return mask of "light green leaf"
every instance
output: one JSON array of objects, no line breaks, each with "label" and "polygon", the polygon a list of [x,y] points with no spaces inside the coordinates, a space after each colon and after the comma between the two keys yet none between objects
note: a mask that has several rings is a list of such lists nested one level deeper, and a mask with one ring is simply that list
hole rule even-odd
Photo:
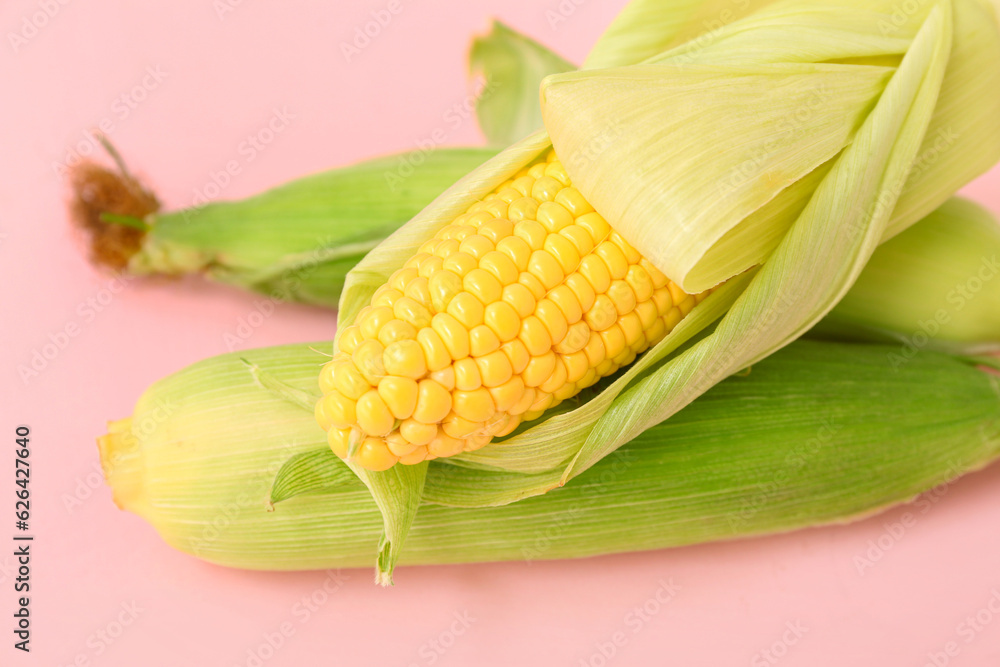
[{"label": "light green leaf", "polygon": [[275,477],[270,494],[269,503],[273,505],[298,496],[340,492],[347,488],[362,488],[359,478],[327,447],[318,450],[300,453],[293,456],[284,463]]},{"label": "light green leaf", "polygon": [[539,86],[545,76],[575,69],[575,66],[536,41],[511,29],[498,21],[494,21],[490,34],[474,39],[470,55],[470,69],[473,74],[481,74],[485,80],[485,86],[476,103],[479,125],[491,145],[506,146],[543,127],[539,102]]}]

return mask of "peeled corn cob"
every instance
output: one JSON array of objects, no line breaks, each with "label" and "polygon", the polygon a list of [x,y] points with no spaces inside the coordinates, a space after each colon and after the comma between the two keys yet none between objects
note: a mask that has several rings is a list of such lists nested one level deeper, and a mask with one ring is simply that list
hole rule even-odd
[{"label": "peeled corn cob", "polygon": [[335,355],[319,377],[324,397],[316,404],[316,416],[337,456],[349,458],[353,446],[360,466],[375,471],[480,449],[496,436],[503,436],[628,364],[672,330],[708,294],[687,295],[616,233],[575,188],[553,150],[543,160],[518,173],[442,229],[376,291],[370,304],[338,338]]}]

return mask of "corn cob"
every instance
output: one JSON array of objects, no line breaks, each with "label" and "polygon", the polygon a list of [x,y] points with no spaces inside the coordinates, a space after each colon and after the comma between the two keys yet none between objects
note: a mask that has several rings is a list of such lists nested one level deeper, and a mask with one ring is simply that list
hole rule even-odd
[{"label": "corn cob", "polygon": [[[755,366],[749,374],[725,380],[668,421],[655,426],[560,489],[502,507],[462,508],[423,503],[400,561],[409,564],[567,558],[667,547],[781,531],[868,515],[983,465],[1000,455],[1000,410],[995,379],[945,355],[923,352],[897,371],[888,359],[894,346],[798,341]],[[118,423],[100,442],[102,464],[117,506],[142,517],[174,548],[209,561],[233,567],[274,570],[369,566],[382,523],[379,511],[353,473],[335,459],[341,474],[323,487],[278,503],[266,512],[275,474],[290,456],[323,451],[326,445],[309,412],[258,386],[238,355],[229,354],[202,361],[154,384],[137,403],[133,416]],[[253,350],[244,355],[292,387],[307,389],[314,387],[316,352],[304,344]],[[428,492],[437,497],[455,469],[472,486],[480,481],[477,471],[442,459],[429,465]]]},{"label": "corn cob", "polygon": [[517,174],[443,228],[377,290],[371,302],[339,336],[333,360],[326,365],[319,381],[325,397],[316,403],[316,416],[337,456],[347,458],[353,442],[360,466],[375,471],[480,449],[495,436],[503,436],[628,364],[672,330],[708,294],[687,295],[615,232],[574,187],[553,150],[544,159]]}]

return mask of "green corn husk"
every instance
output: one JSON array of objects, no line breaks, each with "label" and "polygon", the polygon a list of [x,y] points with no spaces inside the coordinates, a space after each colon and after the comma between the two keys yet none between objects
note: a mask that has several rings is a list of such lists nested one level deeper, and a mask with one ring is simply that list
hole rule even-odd
[{"label": "green corn husk", "polygon": [[895,341],[902,343],[901,358],[923,348],[971,354],[1000,351],[1000,225],[991,213],[979,205],[961,198],[953,198],[920,222],[879,247],[850,291],[831,313],[812,331],[814,335],[863,340]]},{"label": "green corn husk", "polygon": [[380,158],[298,179],[244,200],[214,202],[170,212],[157,212],[159,202],[120,163],[118,173],[89,163],[74,172],[74,219],[90,234],[92,259],[97,263],[135,275],[165,275],[204,274],[215,280],[281,299],[331,307],[337,303],[347,273],[371,249],[435,198],[445,187],[496,154],[486,148],[443,148]]},{"label": "green corn husk", "polygon": [[[541,86],[541,109],[546,129],[529,136],[470,173],[362,259],[349,274],[338,308],[341,332],[380,288],[434,233],[553,147],[578,191],[640,253],[689,294],[717,286],[670,334],[623,372],[580,396],[565,410],[552,412],[479,450],[450,458],[439,466],[448,484],[431,485],[427,465],[395,466],[384,473],[370,473],[348,463],[369,489],[383,513],[385,528],[377,563],[386,581],[422,501],[483,508],[519,501],[564,485],[649,428],[669,418],[721,380],[783,348],[817,324],[850,289],[878,245],[913,225],[1000,157],[1000,98],[991,92],[1000,86],[1000,32],[994,7],[981,0],[936,0],[901,15],[892,0],[790,0],[750,4],[752,11],[707,36],[670,46],[636,64],[633,51],[602,39],[595,47],[604,67],[550,75]],[[629,6],[670,14],[678,3],[660,0],[636,0]]]},{"label": "green corn husk", "polygon": [[[954,358],[923,352],[896,370],[890,363],[891,346],[799,341],[754,366],[750,373],[725,380],[669,420],[646,431],[566,485],[547,494],[502,507],[466,509],[423,503],[400,561],[413,564],[568,558],[659,548],[783,531],[864,517],[989,463],[1000,454],[1000,387],[996,378]],[[140,400],[132,417],[117,423],[101,441],[101,457],[117,505],[146,519],[172,547],[212,562],[242,568],[277,570],[370,566],[372,548],[382,529],[382,516],[366,489],[329,450],[309,411],[258,385],[237,354],[205,360],[155,384]],[[336,472],[308,494],[292,497],[266,512],[274,474],[290,455],[328,453]],[[291,387],[312,393],[318,355],[305,344],[252,351],[245,357]],[[431,463],[427,486],[455,483],[442,477],[446,466]]]}]

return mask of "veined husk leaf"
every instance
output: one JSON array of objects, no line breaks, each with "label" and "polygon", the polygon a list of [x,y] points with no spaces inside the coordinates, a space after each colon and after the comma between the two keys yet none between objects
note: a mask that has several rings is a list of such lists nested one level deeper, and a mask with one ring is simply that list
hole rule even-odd
[{"label": "veined husk leaf", "polygon": [[510,145],[542,127],[542,119],[538,101],[538,89],[543,78],[550,74],[572,70],[575,66],[544,46],[498,21],[493,21],[490,34],[474,39],[469,56],[470,71],[474,74],[481,74],[484,80],[484,87],[476,101],[476,112],[479,125],[490,144],[503,147]]},{"label": "veined husk leaf", "polygon": [[[728,378],[668,421],[650,429],[558,490],[503,507],[462,509],[423,504],[400,559],[405,564],[567,558],[658,548],[781,531],[856,518],[909,498],[1000,456],[1000,400],[996,379],[948,356],[923,351],[895,373],[888,360],[893,346],[839,344],[799,341],[755,366],[749,374]],[[131,418],[111,425],[111,432],[101,440],[101,459],[117,505],[146,519],[172,547],[212,562],[242,568],[286,570],[369,566],[383,520],[367,489],[341,481],[351,474],[340,460],[331,460],[333,481],[323,493],[300,494],[266,511],[274,472],[291,458],[329,450],[310,412],[259,386],[236,354],[201,361],[155,384],[140,399]],[[242,354],[280,381],[304,391],[313,388],[319,356],[311,344],[256,349]],[[452,481],[458,491],[475,490],[476,477],[460,477]],[[444,466],[434,461],[431,478]]]},{"label": "veined husk leaf", "polygon": [[920,349],[929,348],[971,354],[1000,351],[996,334],[1000,328],[1000,221],[981,205],[955,196],[915,225],[879,247],[850,291],[810,334],[842,338],[893,341],[898,342],[898,358],[900,363]]},{"label": "veined husk leaf", "polygon": [[[693,40],[647,60],[641,68],[626,67],[549,76],[542,88],[546,126],[574,181],[608,219],[622,220],[619,232],[638,248],[663,248],[660,268],[687,291],[696,293],[766,258],[812,195],[813,186],[798,184],[800,174],[823,154],[809,153],[827,116],[838,121],[844,112],[830,102],[851,104],[828,80],[838,74],[859,77],[879,65],[896,65],[935,6],[954,8],[953,49],[931,123],[906,179],[893,185],[893,198],[902,196],[885,233],[889,238],[938,206],[960,186],[992,165],[1000,154],[1000,96],[986,92],[1000,88],[1000,39],[993,11],[978,0],[923,4],[916,13],[900,15],[894,2],[780,2],[712,32],[710,41]],[[798,83],[791,99],[782,94],[745,99],[740,77],[753,75]],[[736,104],[726,105],[717,88],[726,71],[734,75]],[[645,178],[623,179],[619,165],[627,163]],[[809,65],[823,69],[826,75],[806,74]],[[774,208],[788,208],[792,214],[775,214]],[[759,133],[744,135],[748,125]],[[859,99],[858,113],[868,113]],[[853,139],[845,133],[842,148]]]}]

